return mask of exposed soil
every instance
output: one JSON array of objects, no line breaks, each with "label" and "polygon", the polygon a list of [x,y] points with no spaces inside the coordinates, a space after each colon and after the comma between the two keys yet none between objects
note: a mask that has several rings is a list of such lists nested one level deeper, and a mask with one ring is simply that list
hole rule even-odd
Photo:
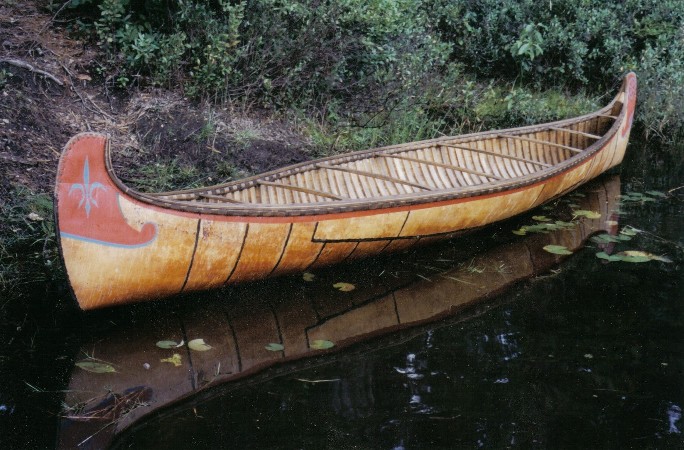
[{"label": "exposed soil", "polygon": [[[285,124],[269,119],[207,104],[192,103],[180,93],[157,89],[138,89],[124,92],[116,90],[90,70],[99,56],[97,47],[73,38],[53,20],[53,15],[33,2],[18,2],[0,6],[0,173],[0,207],[11,205],[16,189],[25,188],[34,193],[51,193],[60,152],[70,136],[82,131],[95,131],[111,135],[115,166],[122,177],[139,190],[156,190],[220,182],[310,158],[307,141]],[[167,178],[158,177],[156,171],[166,170]]]}]

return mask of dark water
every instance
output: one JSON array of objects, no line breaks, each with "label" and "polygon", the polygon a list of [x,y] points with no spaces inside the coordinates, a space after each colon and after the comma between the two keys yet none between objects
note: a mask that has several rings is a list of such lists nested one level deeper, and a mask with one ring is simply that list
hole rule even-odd
[{"label": "dark water", "polygon": [[[618,220],[620,228],[630,226],[645,231],[615,250],[637,249],[666,256],[674,262],[606,263],[593,256],[598,251],[592,243],[561,263],[482,302],[443,319],[362,339],[340,352],[280,364],[233,383],[227,383],[152,414],[117,437],[113,444],[119,448],[366,448],[684,448],[684,283],[684,188],[667,199],[623,206]],[[64,435],[76,432],[59,419],[78,370],[73,364],[92,351],[102,355],[105,347],[157,326],[171,308],[176,317],[193,311],[187,304],[148,305],[80,315],[49,307],[60,295],[37,293],[35,302],[9,311],[0,331],[0,443],[3,448],[52,448],[70,438],[77,443],[97,432],[81,448],[96,448],[106,421],[75,437]],[[621,172],[621,191],[669,190],[684,185],[683,153],[632,144]],[[353,267],[331,272],[361,284],[362,272],[396,270],[392,262],[373,262],[371,267]],[[280,289],[286,281],[246,288],[261,292]],[[517,224],[506,224],[486,232],[508,234]],[[119,332],[124,323],[131,331]]]}]

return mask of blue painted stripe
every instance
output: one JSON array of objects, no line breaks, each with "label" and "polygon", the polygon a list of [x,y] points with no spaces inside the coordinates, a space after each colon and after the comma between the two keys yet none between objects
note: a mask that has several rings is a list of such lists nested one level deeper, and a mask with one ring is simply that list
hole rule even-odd
[{"label": "blue painted stripe", "polygon": [[155,228],[155,235],[148,241],[144,243],[131,245],[114,243],[72,234],[70,233],[61,232],[60,235],[63,238],[68,238],[85,242],[98,244],[111,247],[132,249],[137,248],[141,248],[149,245],[156,240],[158,232],[156,224],[153,224]]}]

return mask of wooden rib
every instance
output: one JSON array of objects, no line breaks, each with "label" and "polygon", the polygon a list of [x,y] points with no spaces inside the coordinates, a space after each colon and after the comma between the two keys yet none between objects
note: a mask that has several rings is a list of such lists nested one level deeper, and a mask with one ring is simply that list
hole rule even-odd
[{"label": "wooden rib", "polygon": [[450,144],[442,144],[442,146],[448,148],[452,148],[470,151],[490,155],[510,159],[531,164],[538,165],[544,167],[552,167],[552,165],[535,160],[530,159],[507,154],[497,153],[497,152],[478,149],[469,147]]},{"label": "wooden rib", "polygon": [[336,200],[342,200],[346,198],[329,193],[293,185],[258,180],[256,184],[267,186],[286,189],[313,195],[321,197],[330,198]]},{"label": "wooden rib", "polygon": [[378,154],[377,156],[388,158],[399,159],[417,163],[429,165],[446,168],[459,171],[492,179],[501,180],[502,178],[498,176],[491,174],[461,167],[459,166],[422,159],[404,156],[393,154]]},{"label": "wooden rib", "polygon": [[584,150],[548,141],[541,140],[537,139],[520,136],[505,134],[500,134],[499,137],[503,138],[512,139],[516,139],[549,146],[565,149],[575,153],[580,153]]},{"label": "wooden rib", "polygon": [[597,135],[577,130],[564,128],[556,127],[549,127],[551,130],[567,132],[572,134],[576,134],[595,139],[600,139],[602,136]]},{"label": "wooden rib", "polygon": [[[230,198],[211,194],[199,193],[197,195],[198,198],[202,198],[216,200],[227,203],[234,203],[238,204],[243,202]],[[196,199],[192,199],[190,200],[194,200]]]},{"label": "wooden rib", "polygon": [[345,172],[368,177],[380,179],[391,182],[396,183],[407,185],[426,190],[432,191],[434,189],[417,183],[388,176],[371,172],[364,171],[346,167],[336,166],[318,163],[314,166],[322,169],[335,170]]}]

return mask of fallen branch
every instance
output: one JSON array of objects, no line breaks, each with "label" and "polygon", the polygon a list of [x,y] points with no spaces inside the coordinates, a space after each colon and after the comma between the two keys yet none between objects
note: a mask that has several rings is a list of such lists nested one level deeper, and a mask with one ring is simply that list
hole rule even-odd
[{"label": "fallen branch", "polygon": [[5,63],[28,70],[51,80],[60,86],[64,86],[64,83],[54,75],[46,71],[36,68],[30,64],[24,61],[14,59],[4,58],[0,58],[0,63]]}]

